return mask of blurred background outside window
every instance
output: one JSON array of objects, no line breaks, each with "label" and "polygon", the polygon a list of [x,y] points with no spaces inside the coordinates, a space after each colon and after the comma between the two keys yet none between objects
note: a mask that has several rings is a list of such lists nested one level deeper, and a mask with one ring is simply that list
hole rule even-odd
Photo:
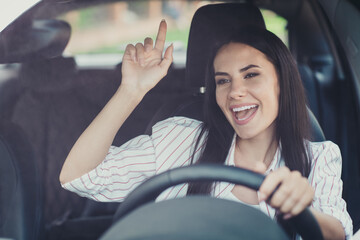
[{"label": "blurred background outside window", "polygon": [[[112,67],[121,61],[122,55],[127,44],[141,42],[148,36],[155,39],[159,23],[162,19],[166,19],[168,24],[167,45],[174,43],[174,65],[180,67],[185,66],[187,43],[191,20],[196,10],[200,7],[210,3],[206,1],[195,1],[169,0],[167,1],[127,1],[101,5],[67,13],[58,18],[69,22],[72,28],[72,36],[69,44],[65,51],[65,55],[70,56],[74,56],[77,62],[81,66],[95,66]],[[270,11],[266,10],[262,10],[266,23],[268,29],[276,34],[287,44],[287,39],[286,20]],[[220,2],[211,2],[211,4],[218,3]]]}]

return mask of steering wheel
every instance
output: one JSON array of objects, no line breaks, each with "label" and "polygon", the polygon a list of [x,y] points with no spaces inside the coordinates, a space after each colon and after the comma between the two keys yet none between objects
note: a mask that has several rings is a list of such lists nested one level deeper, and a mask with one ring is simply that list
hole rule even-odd
[{"label": "steering wheel", "polygon": [[[114,225],[102,236],[102,240],[113,239],[166,239],[289,239],[281,227],[262,212],[251,207],[237,202],[205,196],[191,196],[154,203],[157,196],[169,187],[185,183],[203,181],[227,182],[242,185],[256,190],[260,188],[265,176],[245,169],[230,166],[209,164],[202,164],[173,169],[150,178],[131,192],[118,209],[114,216]],[[304,239],[324,239],[319,226],[309,209],[305,209],[302,213],[288,220],[297,233]]]}]

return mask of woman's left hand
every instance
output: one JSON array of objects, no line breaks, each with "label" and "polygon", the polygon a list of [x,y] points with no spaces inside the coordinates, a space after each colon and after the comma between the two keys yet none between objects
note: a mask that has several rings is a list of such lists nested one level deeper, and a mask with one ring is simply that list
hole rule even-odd
[{"label": "woman's left hand", "polygon": [[[266,177],[259,190],[260,194],[260,201],[266,201],[274,208],[280,211],[284,215],[284,219],[288,219],[300,213],[307,207],[311,204],[314,196],[314,189],[310,185],[307,179],[301,175],[299,171],[291,171],[286,167],[282,167],[272,172]],[[275,190],[275,193],[271,196],[271,195]],[[269,199],[270,195],[272,199]],[[276,191],[277,186],[279,186]]]}]

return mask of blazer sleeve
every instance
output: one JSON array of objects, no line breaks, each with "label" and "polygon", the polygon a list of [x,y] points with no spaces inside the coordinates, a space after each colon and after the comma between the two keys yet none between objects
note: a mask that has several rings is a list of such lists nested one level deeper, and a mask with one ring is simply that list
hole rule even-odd
[{"label": "blazer sleeve", "polygon": [[122,201],[130,191],[131,191],[142,182],[151,176],[155,174],[155,159],[153,142],[151,136],[141,135],[131,140],[119,147],[111,146],[106,157],[96,168],[80,177],[68,183],[63,184],[62,187],[70,191],[77,193],[78,195],[92,199],[96,201],[107,202]]},{"label": "blazer sleeve", "polygon": [[85,197],[98,201],[106,202],[123,201],[126,196],[140,184],[150,177],[154,175],[172,168],[178,167],[189,164],[191,157],[192,147],[196,138],[198,130],[201,126],[201,122],[183,117],[173,117],[159,122],[152,127],[152,136],[144,135],[138,136],[119,147],[111,146],[106,157],[96,168],[80,177],[68,183],[63,184],[62,187],[79,195]]},{"label": "blazer sleeve", "polygon": [[326,142],[316,143],[312,150],[313,161],[309,179],[311,184],[315,191],[315,196],[312,205],[314,208],[339,220],[343,227],[346,235],[346,239],[350,239],[353,231],[352,221],[346,209],[346,202],[342,197],[343,183],[341,179],[342,165],[342,160],[339,147],[335,144],[329,141]]}]

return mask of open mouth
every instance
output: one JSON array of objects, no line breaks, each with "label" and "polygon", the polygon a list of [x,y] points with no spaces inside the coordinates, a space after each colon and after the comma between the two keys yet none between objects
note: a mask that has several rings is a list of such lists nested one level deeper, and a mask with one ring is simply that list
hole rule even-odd
[{"label": "open mouth", "polygon": [[245,124],[251,120],[255,115],[256,112],[258,108],[258,105],[248,105],[246,106],[232,108],[233,114],[238,125],[239,124]]}]

